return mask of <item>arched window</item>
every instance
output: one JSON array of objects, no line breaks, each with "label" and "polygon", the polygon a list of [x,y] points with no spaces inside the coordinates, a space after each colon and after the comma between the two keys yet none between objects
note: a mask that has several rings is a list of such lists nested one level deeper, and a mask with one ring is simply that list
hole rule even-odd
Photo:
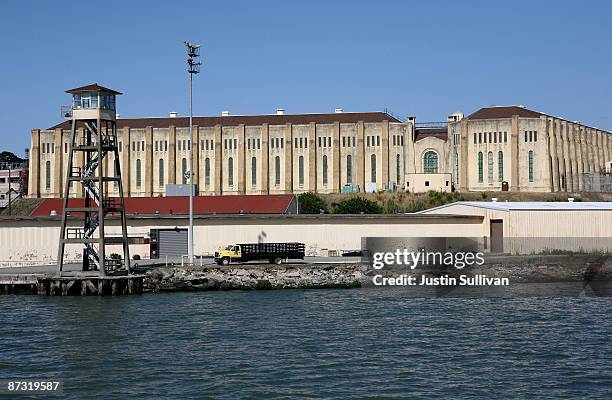
[{"label": "arched window", "polygon": [[478,182],[481,183],[483,182],[483,154],[484,153],[480,152],[478,154]]},{"label": "arched window", "polygon": [[141,169],[141,161],[142,160],[138,159],[136,161],[136,187],[141,187],[142,180]]},{"label": "arched window", "polygon": [[257,162],[256,157],[252,157],[251,162],[251,183],[253,187],[255,187],[257,183]]},{"label": "arched window", "polygon": [[531,149],[528,154],[528,170],[529,182],[533,182],[534,180],[534,153]]},{"label": "arched window", "polygon": [[400,154],[397,154],[396,157],[396,184],[398,184],[399,186],[400,180]]},{"label": "arched window", "polygon": [[493,182],[494,173],[493,170],[494,162],[493,158],[493,154],[490,150],[488,153],[488,182],[491,183]]},{"label": "arched window", "polygon": [[277,156],[275,158],[275,185],[280,185],[281,178],[280,163],[280,158],[281,157]]},{"label": "arched window", "polygon": [[164,161],[163,159],[159,159],[159,165],[158,169],[159,177],[159,187],[162,188],[164,187]]},{"label": "arched window", "polygon": [[298,181],[299,185],[304,185],[304,158],[303,156],[299,156],[298,163]]},{"label": "arched window", "polygon": [[438,155],[435,151],[429,150],[424,153],[423,160],[423,172],[426,173],[438,173]]},{"label": "arched window", "polygon": [[234,179],[233,174],[234,173],[233,168],[233,159],[234,158],[230,157],[228,159],[228,184],[229,186],[233,186],[234,183]]},{"label": "arched window", "polygon": [[187,160],[186,158],[182,158],[182,169],[181,167],[182,174],[181,172],[182,178],[182,183],[185,184],[187,183],[187,179],[186,175],[187,169]]},{"label": "arched window", "polygon": [[459,159],[458,152],[455,151],[454,156],[454,169],[455,183],[458,183],[459,181]]},{"label": "arched window", "polygon": [[501,182],[504,180],[504,166],[503,153],[504,152],[500,151],[498,153],[498,181]]},{"label": "arched window", "polygon": [[207,157],[205,160],[204,166],[205,172],[205,186],[208,187],[210,186],[210,159]]},{"label": "arched window", "polygon": [[[45,166],[45,175],[46,173],[45,186],[46,190],[50,190],[51,188],[51,165],[50,161],[46,161]],[[10,194],[9,192],[9,196],[10,198]]]},{"label": "arched window", "polygon": [[376,156],[377,155],[373,154],[371,156],[371,180],[369,180],[373,183],[376,183],[377,173]]},{"label": "arched window", "polygon": [[346,170],[347,182],[348,184],[352,184],[352,157],[351,155],[347,155],[346,162]]},{"label": "arched window", "polygon": [[327,155],[323,155],[322,167],[323,173],[323,177],[322,175],[323,181],[323,185],[327,185],[328,183],[328,162]]}]

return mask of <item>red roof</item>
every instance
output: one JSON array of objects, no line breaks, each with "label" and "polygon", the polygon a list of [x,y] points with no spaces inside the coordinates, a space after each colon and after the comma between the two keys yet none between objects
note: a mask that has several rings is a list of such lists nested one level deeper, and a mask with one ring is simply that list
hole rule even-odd
[{"label": "red roof", "polygon": [[[281,125],[289,123],[294,124],[307,124],[312,122],[322,124],[329,124],[337,122],[342,123],[355,123],[361,121],[365,123],[369,123],[386,121],[393,122],[401,122],[389,114],[382,112],[342,112],[344,113],[298,114],[268,115],[246,115],[224,116],[193,116],[193,124],[202,127],[210,127],[218,125],[229,126],[237,126],[242,124],[250,126],[259,125],[266,123],[272,125]],[[148,127],[159,128],[168,128],[169,126],[182,127],[189,127],[189,117],[151,117],[149,118],[121,118],[117,119],[117,128],[121,129],[125,127],[134,128],[144,128]],[[71,121],[65,121],[48,129],[54,129],[59,128],[66,129],[70,129],[71,125]]]},{"label": "red roof", "polygon": [[[295,196],[292,195],[230,195],[226,196],[194,196],[194,214],[281,214],[286,213]],[[188,215],[189,205],[187,196],[177,196],[175,197],[133,197],[125,198],[126,214],[131,215],[157,215]],[[49,216],[54,209],[59,216],[63,210],[63,198],[47,198],[32,212],[31,216]],[[81,198],[69,199],[69,207],[82,207],[85,200]]]},{"label": "red roof", "polygon": [[94,92],[104,92],[113,94],[117,95],[121,95],[122,93],[99,85],[96,83],[88,85],[72,89],[66,90],[66,93],[75,94],[79,93]]},{"label": "red roof", "polygon": [[475,120],[490,119],[510,118],[516,115],[525,118],[538,118],[545,114],[519,106],[497,106],[495,107],[488,107],[482,108],[467,117],[467,119]]}]

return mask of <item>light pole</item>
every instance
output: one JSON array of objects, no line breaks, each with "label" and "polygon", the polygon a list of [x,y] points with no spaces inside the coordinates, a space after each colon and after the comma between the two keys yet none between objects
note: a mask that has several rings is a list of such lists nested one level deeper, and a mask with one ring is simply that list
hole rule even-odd
[{"label": "light pole", "polygon": [[189,81],[189,125],[190,145],[188,146],[189,156],[189,171],[186,171],[187,179],[189,186],[189,216],[188,239],[188,255],[189,263],[193,265],[194,257],[194,249],[193,220],[193,194],[194,190],[193,181],[193,174],[192,170],[193,166],[193,148],[194,144],[193,139],[193,113],[192,102],[193,104],[192,88],[193,74],[196,74],[200,72],[200,62],[195,62],[194,59],[199,56],[199,46],[186,41],[184,43],[187,49],[188,57],[187,61],[188,65]]}]

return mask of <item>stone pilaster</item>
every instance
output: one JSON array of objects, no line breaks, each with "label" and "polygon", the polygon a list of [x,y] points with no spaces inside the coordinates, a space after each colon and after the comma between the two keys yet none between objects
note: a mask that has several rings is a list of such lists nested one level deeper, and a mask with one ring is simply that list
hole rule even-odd
[{"label": "stone pilaster", "polygon": [[33,129],[31,132],[31,144],[29,156],[29,166],[28,189],[28,197],[40,197],[40,129]]},{"label": "stone pilaster", "polygon": [[62,129],[58,128],[54,130],[54,169],[53,173],[54,185],[53,197],[63,197],[63,193],[64,189],[63,184],[63,152]]},{"label": "stone pilaster", "polygon": [[309,124],[308,139],[309,144],[308,155],[308,172],[309,192],[317,192],[317,182],[316,178],[317,164],[317,153],[316,130],[316,123],[312,122]]},{"label": "stone pilaster", "polygon": [[[460,170],[459,175],[459,191],[467,191],[470,177],[468,175],[468,162],[469,164],[468,155],[469,151],[468,150],[470,145],[468,133],[468,125],[469,121],[463,119],[460,124],[460,143],[459,166]],[[514,159],[513,162],[517,162]]]},{"label": "stone pilaster", "polygon": [[122,131],[122,146],[121,173],[122,183],[124,194],[124,196],[131,196],[131,183],[130,179],[131,175],[131,169],[130,160],[131,146],[130,127],[124,127]]},{"label": "stone pilaster", "polygon": [[215,165],[214,172],[214,180],[213,191],[219,195],[223,194],[222,178],[223,174],[223,157],[222,134],[222,126],[218,124],[214,128],[214,161]]},{"label": "stone pilaster", "polygon": [[144,173],[144,184],[145,192],[144,196],[151,197],[153,196],[153,128],[149,126],[145,128],[145,150],[143,163]]},{"label": "stone pilaster", "polygon": [[365,126],[363,121],[357,121],[357,131],[356,146],[357,144],[356,155],[355,181],[359,186],[360,192],[365,192],[365,149],[364,142]]},{"label": "stone pilaster", "polygon": [[167,168],[168,184],[176,184],[176,126],[168,126],[168,147]]},{"label": "stone pilaster", "polygon": [[263,123],[261,129],[261,174],[260,172],[262,182],[261,187],[263,194],[269,194],[269,178],[270,174],[269,167],[269,126],[267,123]]},{"label": "stone pilaster", "polygon": [[340,146],[341,145],[340,138],[340,123],[335,121],[333,129],[333,139],[332,137],[333,145],[332,149],[333,153],[332,169],[333,173],[332,179],[334,184],[329,186],[333,189],[331,191],[340,193],[342,189],[341,177]]},{"label": "stone pilaster", "polygon": [[552,191],[557,192],[559,191],[559,176],[558,165],[557,144],[556,146],[557,139],[555,135],[555,124],[552,118],[548,118],[548,128],[547,133],[549,140],[549,148],[551,163]]},{"label": "stone pilaster", "polygon": [[238,183],[237,188],[238,194],[246,194],[245,169],[246,164],[245,159],[245,125],[241,123],[238,127],[238,138],[237,159],[238,175],[237,173]]},{"label": "stone pilaster", "polygon": [[519,191],[519,159],[518,142],[519,138],[518,125],[518,116],[513,116],[511,121],[510,144],[510,160],[515,161],[511,163],[510,191]]},{"label": "stone pilaster", "polygon": [[285,132],[282,139],[285,141],[284,149],[284,193],[292,193],[293,191],[293,127],[291,123],[287,123]]},{"label": "stone pilaster", "polygon": [[389,182],[389,121],[385,120],[381,122],[382,129],[381,147],[382,158],[381,156],[382,166],[382,188],[388,188]]}]

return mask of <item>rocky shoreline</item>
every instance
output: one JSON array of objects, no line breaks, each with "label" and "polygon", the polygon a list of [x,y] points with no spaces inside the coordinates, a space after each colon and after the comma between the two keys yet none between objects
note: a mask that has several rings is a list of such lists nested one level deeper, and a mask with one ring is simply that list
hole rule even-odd
[{"label": "rocky shoreline", "polygon": [[360,287],[366,278],[359,265],[335,264],[321,265],[290,265],[282,266],[254,265],[247,265],[223,267],[156,268],[147,272],[144,282],[145,290],[153,292],[197,290],[251,290],[313,288],[353,288]]},{"label": "rocky shoreline", "polygon": [[380,270],[357,264],[329,264],[319,265],[299,264],[275,266],[270,265],[248,264],[225,267],[210,266],[206,267],[158,267],[146,272],[144,283],[145,291],[152,292],[200,290],[258,290],[283,289],[347,288],[374,287],[373,276],[378,275],[390,277],[400,274],[438,276],[446,274],[451,276],[484,274],[491,277],[508,278],[511,283],[536,283],[557,282],[612,281],[612,258],[608,256],[584,255],[562,255],[560,256],[507,256],[491,257],[485,265],[458,270],[453,268],[441,269],[416,269],[384,268]]}]

